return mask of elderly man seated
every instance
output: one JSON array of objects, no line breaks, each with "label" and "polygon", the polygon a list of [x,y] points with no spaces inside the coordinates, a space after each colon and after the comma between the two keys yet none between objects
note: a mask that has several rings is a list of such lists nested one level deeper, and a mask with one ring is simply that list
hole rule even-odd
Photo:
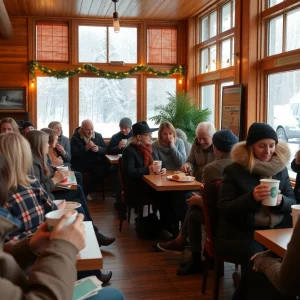
[{"label": "elderly man seated", "polygon": [[[88,193],[91,189],[91,185],[94,186],[102,182],[104,178],[108,172],[108,164],[105,155],[107,152],[107,147],[103,138],[101,134],[94,131],[94,127],[92,121],[88,120],[83,120],[81,126],[81,127],[76,128],[73,135],[71,139],[71,154],[72,156],[71,163],[73,167],[76,171],[83,172],[88,172],[90,175],[90,186],[86,190]],[[88,195],[86,200],[91,200],[90,194]]]}]

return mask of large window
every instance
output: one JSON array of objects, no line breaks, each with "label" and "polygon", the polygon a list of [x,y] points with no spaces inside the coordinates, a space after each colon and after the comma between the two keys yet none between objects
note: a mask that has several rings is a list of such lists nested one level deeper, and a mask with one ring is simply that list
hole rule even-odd
[{"label": "large window", "polygon": [[199,50],[199,59],[200,63],[199,68],[199,73],[201,74],[229,67],[234,65],[234,39],[233,37],[234,33],[233,29],[235,25],[235,1],[233,0],[225,3],[199,20],[199,31],[200,35],[199,39],[200,43],[196,46]]},{"label": "large window", "polygon": [[295,50],[300,48],[300,8],[296,8],[269,20],[268,23],[268,56],[278,54],[283,52]]},{"label": "large window", "polygon": [[36,26],[36,59],[40,61],[68,61],[69,57],[68,48],[68,25],[61,23],[38,23]]},{"label": "large window", "polygon": [[137,28],[131,27],[122,27],[119,33],[115,33],[113,27],[99,26],[79,26],[78,30],[79,34],[78,44],[79,50],[79,62],[91,62],[108,63],[112,61],[123,61],[124,63],[135,64],[137,63]]},{"label": "large window", "polygon": [[208,108],[211,112],[209,119],[210,122],[214,123],[215,119],[215,84],[210,84],[212,85],[207,85],[203,86],[200,88],[201,96],[201,109],[205,109]]},{"label": "large window", "polygon": [[[279,138],[287,141],[293,157],[296,152],[299,148],[300,128],[300,116],[299,112],[300,102],[300,88],[299,84],[300,80],[300,70],[293,71],[290,71],[272,74],[268,76],[268,108],[267,121],[276,131]],[[296,175],[291,173],[289,174],[294,177]],[[289,168],[290,164],[287,165]]]},{"label": "large window", "polygon": [[133,123],[135,123],[137,119],[137,97],[136,78],[130,78],[121,80],[117,80],[100,78],[85,78],[81,77],[79,80],[79,119],[80,123],[85,119],[89,119],[93,121],[95,131],[101,133],[103,137],[110,137],[119,131],[119,122],[122,117],[130,117]]},{"label": "large window", "polygon": [[[155,123],[149,119],[154,116],[157,113],[154,108],[157,106],[161,105],[165,105],[169,102],[168,99],[169,95],[168,93],[175,95],[176,91],[176,79],[172,78],[148,78],[147,81],[147,121],[150,127],[157,127],[159,126],[153,124]],[[154,132],[153,135],[155,137],[157,136],[157,132]]]},{"label": "large window", "polygon": [[69,136],[69,120],[68,85],[68,79],[57,79],[50,77],[37,77],[37,123],[38,129],[48,127],[48,124],[52,121],[57,121],[61,122],[63,129],[64,135]]}]

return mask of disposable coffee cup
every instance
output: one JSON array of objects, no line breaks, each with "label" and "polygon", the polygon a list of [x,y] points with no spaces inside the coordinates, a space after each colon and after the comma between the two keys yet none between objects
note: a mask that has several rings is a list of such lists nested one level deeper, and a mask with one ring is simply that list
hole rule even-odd
[{"label": "disposable coffee cup", "polygon": [[275,179],[261,179],[260,182],[265,184],[269,187],[270,195],[263,200],[262,203],[263,205],[268,206],[275,206],[277,205],[277,201],[278,195],[279,185],[280,181]]},{"label": "disposable coffee cup", "polygon": [[63,209],[61,210],[55,210],[50,212],[45,215],[46,220],[48,225],[49,231],[52,231],[53,229],[58,223],[63,215],[67,214],[68,212],[72,211],[73,214],[70,216],[65,224],[65,226],[70,226],[75,220],[78,213],[76,210]]},{"label": "disposable coffee cup", "polygon": [[153,161],[153,164],[155,168],[155,172],[157,173],[160,172],[162,165],[162,161],[160,160],[157,160]]},{"label": "disposable coffee cup", "polygon": [[295,227],[299,217],[300,217],[300,205],[293,205],[291,206],[292,210],[292,214],[293,228]]},{"label": "disposable coffee cup", "polygon": [[[58,165],[57,170],[64,171],[68,171],[68,167],[66,166],[59,166]],[[62,183],[66,183],[68,181],[68,177],[64,179],[60,182]]]},{"label": "disposable coffee cup", "polygon": [[127,143],[127,139],[122,139],[122,143],[123,141],[126,145]]}]

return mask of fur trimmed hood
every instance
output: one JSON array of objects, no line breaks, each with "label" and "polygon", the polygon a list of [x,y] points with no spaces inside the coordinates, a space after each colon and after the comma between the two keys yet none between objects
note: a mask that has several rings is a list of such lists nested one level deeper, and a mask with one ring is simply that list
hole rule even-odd
[{"label": "fur trimmed hood", "polygon": [[[272,176],[281,171],[285,168],[291,157],[291,153],[289,148],[286,142],[279,140],[274,154],[271,160],[267,162],[263,162],[255,159],[254,169],[256,169],[255,165],[259,165],[260,172],[257,172],[261,175],[266,176]],[[246,169],[248,169],[249,163],[249,159],[250,157],[248,147],[246,147],[246,141],[244,141],[236,144],[233,148],[231,152],[231,156],[233,161],[241,165]],[[248,170],[252,173],[256,171],[254,170]]]}]

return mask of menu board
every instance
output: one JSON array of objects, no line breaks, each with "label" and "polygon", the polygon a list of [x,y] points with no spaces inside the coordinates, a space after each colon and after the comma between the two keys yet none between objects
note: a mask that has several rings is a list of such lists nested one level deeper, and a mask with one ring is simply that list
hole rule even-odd
[{"label": "menu board", "polygon": [[229,129],[242,141],[243,127],[242,129],[243,121],[242,117],[243,109],[244,95],[243,91],[243,87],[240,83],[239,85],[235,85],[223,87],[222,94],[222,106],[221,129]]}]

